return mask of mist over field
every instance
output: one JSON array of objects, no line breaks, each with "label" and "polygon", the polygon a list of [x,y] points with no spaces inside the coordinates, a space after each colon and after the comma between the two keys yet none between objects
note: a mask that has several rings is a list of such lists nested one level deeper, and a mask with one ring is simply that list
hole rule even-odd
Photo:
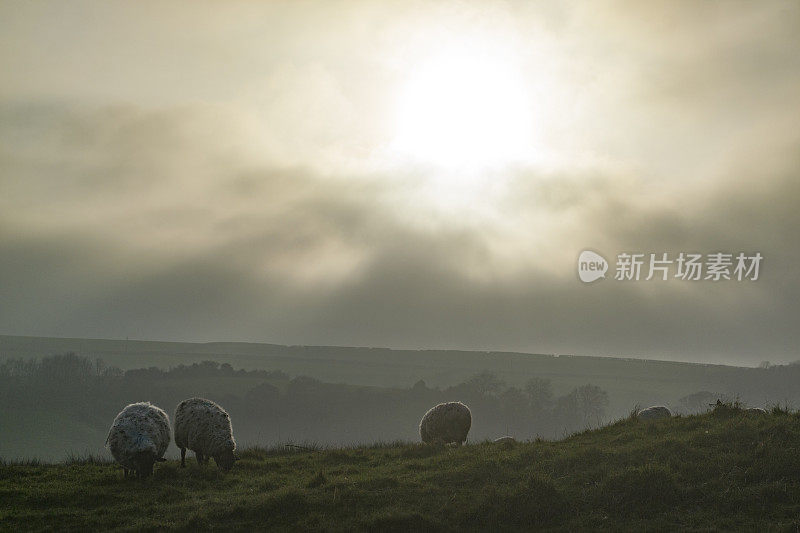
[{"label": "mist over field", "polygon": [[[475,443],[511,434],[517,439],[558,439],[581,430],[598,427],[628,417],[633,410],[656,404],[668,406],[675,414],[705,413],[720,399],[757,407],[796,406],[800,401],[800,364],[754,368],[626,359],[495,352],[419,351],[337,347],[288,346],[238,343],[203,344],[0,336],[0,350],[6,357],[0,363],[0,457],[9,460],[38,458],[56,462],[74,456],[109,457],[104,445],[110,422],[127,403],[145,399],[165,409],[172,418],[177,404],[195,395],[216,401],[230,413],[239,447],[266,446],[335,447],[419,440],[419,420],[430,407],[441,402],[459,400],[469,405],[474,419],[468,441]],[[170,445],[167,456],[176,457],[177,449]]]}]

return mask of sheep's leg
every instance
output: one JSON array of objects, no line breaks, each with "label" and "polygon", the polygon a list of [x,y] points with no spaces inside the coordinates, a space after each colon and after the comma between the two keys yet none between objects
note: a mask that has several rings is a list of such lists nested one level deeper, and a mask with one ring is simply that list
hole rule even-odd
[{"label": "sheep's leg", "polygon": [[197,463],[198,461],[198,465],[202,466],[203,464],[203,456],[201,453],[197,452],[195,452]]},{"label": "sheep's leg", "polygon": [[124,476],[124,478],[127,478],[128,476],[128,470],[127,468],[123,468]]},{"label": "sheep's leg", "polygon": [[186,448],[181,448],[181,466],[182,468],[186,466],[185,463]]}]

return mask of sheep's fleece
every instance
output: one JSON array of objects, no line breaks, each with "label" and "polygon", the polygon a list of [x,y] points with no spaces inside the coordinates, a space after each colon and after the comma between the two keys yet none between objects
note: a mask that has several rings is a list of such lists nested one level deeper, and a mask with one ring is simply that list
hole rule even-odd
[{"label": "sheep's fleece", "polygon": [[232,427],[229,415],[224,409],[213,401],[201,398],[192,398],[182,401],[177,407],[175,415],[175,444],[182,449],[189,449],[205,457],[214,457],[226,452],[232,452],[236,446],[232,432]]},{"label": "sheep's fleece", "polygon": [[419,426],[420,435],[423,442],[428,443],[439,442],[443,444],[454,443],[460,444],[465,442],[471,426],[471,413],[468,407],[460,402],[450,402],[439,404],[429,410],[423,417]]},{"label": "sheep's fleece", "polygon": [[170,442],[170,428],[168,415],[161,409],[147,402],[141,402],[128,405],[117,415],[113,422],[106,441],[106,446],[111,452],[115,460],[127,470],[137,470],[141,465],[135,462],[137,454],[147,453],[152,456],[153,461],[159,460],[165,452]]},{"label": "sheep's fleece", "polygon": [[644,420],[649,420],[665,418],[670,418],[672,415],[671,411],[665,406],[652,406],[637,412],[637,418]]}]

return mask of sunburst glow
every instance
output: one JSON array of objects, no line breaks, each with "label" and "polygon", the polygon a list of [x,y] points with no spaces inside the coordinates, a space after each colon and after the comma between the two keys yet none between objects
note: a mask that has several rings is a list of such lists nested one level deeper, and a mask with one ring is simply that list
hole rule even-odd
[{"label": "sunburst glow", "polygon": [[447,168],[472,168],[500,165],[524,158],[532,149],[532,125],[531,100],[526,91],[526,83],[519,69],[510,58],[473,47],[454,46],[416,65],[400,91],[397,105],[396,134],[393,145],[396,152],[410,159]]}]

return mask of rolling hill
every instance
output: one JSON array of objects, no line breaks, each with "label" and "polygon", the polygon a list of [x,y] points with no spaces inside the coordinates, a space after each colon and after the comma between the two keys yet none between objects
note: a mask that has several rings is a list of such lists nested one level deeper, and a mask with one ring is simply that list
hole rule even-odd
[{"label": "rolling hill", "polygon": [[800,415],[777,409],[766,415],[753,415],[728,404],[708,414],[646,422],[630,418],[561,440],[507,444],[479,443],[456,448],[401,443],[352,448],[315,450],[249,449],[240,451],[242,459],[228,475],[220,472],[212,465],[202,468],[192,462],[184,470],[173,460],[158,466],[152,479],[123,479],[120,467],[88,458],[60,464],[6,463],[0,466],[0,530],[201,530],[452,531],[475,530],[720,530],[796,531],[800,524]]},{"label": "rolling hill", "polygon": [[628,358],[445,350],[398,350],[382,348],[316,346],[290,346],[250,343],[195,343],[9,336],[0,336],[0,358],[26,358],[71,352],[126,369],[154,366],[163,368],[207,360],[231,364],[234,368],[281,370],[292,376],[304,375],[332,383],[384,387],[409,387],[419,380],[424,380],[428,386],[443,387],[463,382],[475,373],[488,370],[511,385],[520,385],[532,377],[551,379],[555,393],[561,394],[586,383],[596,385],[609,392],[610,402],[608,412],[611,417],[624,416],[635,404],[674,403],[681,397],[700,391],[708,391],[730,397],[738,397],[750,405],[800,402],[800,390],[796,385],[800,376],[800,365],[757,368]]}]

